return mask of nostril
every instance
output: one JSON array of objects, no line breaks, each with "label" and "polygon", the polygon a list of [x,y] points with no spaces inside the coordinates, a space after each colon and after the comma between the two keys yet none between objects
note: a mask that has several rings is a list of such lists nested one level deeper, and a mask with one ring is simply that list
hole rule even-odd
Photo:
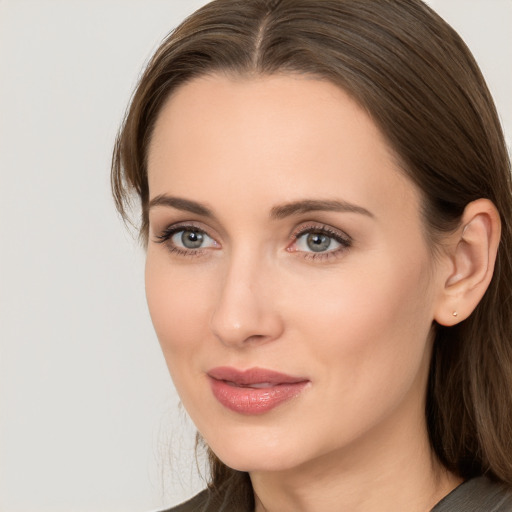
[{"label": "nostril", "polygon": [[246,343],[257,342],[259,342],[269,337],[261,334],[257,334],[259,335],[254,335],[250,336],[246,339]]}]

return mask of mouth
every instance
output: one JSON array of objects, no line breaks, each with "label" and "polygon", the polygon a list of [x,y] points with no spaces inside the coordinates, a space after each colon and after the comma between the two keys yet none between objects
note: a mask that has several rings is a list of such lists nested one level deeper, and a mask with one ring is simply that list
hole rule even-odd
[{"label": "mouth", "polygon": [[310,381],[303,377],[297,377],[261,368],[253,368],[243,371],[229,367],[218,367],[209,371],[208,375],[213,395],[224,407],[240,414],[253,415],[262,414],[271,410],[289,400],[298,396],[308,385]]}]

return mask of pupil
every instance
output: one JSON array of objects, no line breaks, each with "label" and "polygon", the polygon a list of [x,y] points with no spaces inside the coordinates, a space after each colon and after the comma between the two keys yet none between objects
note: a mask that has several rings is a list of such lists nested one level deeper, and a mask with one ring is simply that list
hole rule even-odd
[{"label": "pupil", "polygon": [[200,233],[192,231],[184,231],[181,237],[182,242],[185,247],[191,249],[199,248],[203,242],[203,235]]},{"label": "pupil", "polygon": [[324,251],[328,249],[331,241],[329,237],[323,234],[317,233],[310,233],[307,238],[307,244],[310,249],[315,252],[320,252]]}]

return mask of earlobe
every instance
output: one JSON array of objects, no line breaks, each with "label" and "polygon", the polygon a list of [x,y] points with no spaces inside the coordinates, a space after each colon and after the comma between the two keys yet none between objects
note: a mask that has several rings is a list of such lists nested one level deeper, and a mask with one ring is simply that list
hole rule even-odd
[{"label": "earlobe", "polygon": [[482,298],[490,283],[494,270],[501,230],[501,224],[499,215],[493,203],[486,199],[479,199],[468,204],[465,209],[461,221],[461,226],[450,238],[448,245],[451,249],[447,255],[450,261],[449,271],[442,286],[440,299],[437,304],[434,318],[437,323],[447,326],[452,326],[467,318],[474,310]]}]

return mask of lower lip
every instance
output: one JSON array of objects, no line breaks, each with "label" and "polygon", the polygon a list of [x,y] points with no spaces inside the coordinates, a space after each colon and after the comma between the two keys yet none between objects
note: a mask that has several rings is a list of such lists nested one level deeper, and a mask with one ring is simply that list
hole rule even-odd
[{"label": "lower lip", "polygon": [[294,383],[279,384],[266,388],[255,388],[236,386],[229,384],[225,381],[210,378],[211,387],[214,396],[223,406],[233,411],[241,414],[252,415],[262,414],[299,395],[307,385],[309,381],[305,381]]}]

